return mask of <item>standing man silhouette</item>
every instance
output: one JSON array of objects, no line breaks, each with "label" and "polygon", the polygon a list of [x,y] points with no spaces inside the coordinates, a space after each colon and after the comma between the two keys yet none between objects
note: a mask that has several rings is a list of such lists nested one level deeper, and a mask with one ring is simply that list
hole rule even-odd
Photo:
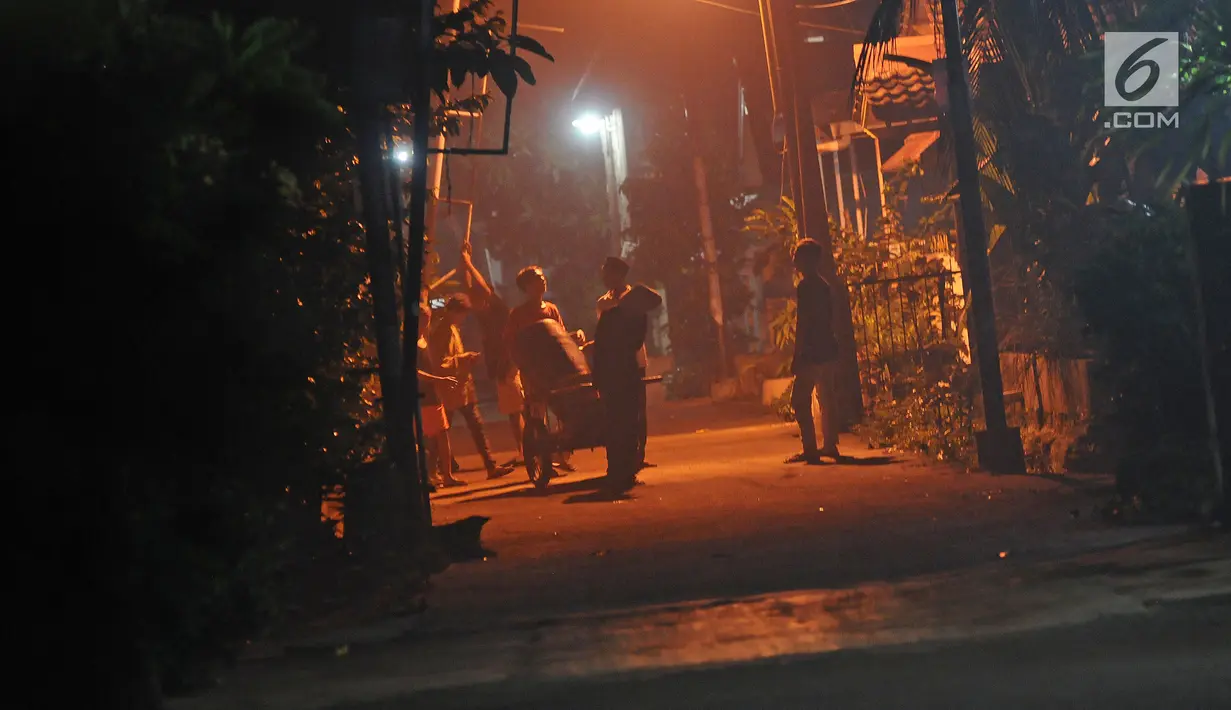
[{"label": "standing man silhouette", "polygon": [[[787,463],[821,464],[821,457],[839,459],[838,440],[838,421],[835,415],[838,347],[833,328],[833,301],[831,285],[818,273],[823,251],[821,245],[813,239],[802,239],[795,248],[793,256],[794,265],[801,277],[797,285],[796,304],[797,323],[792,372],[795,376],[791,401],[800,432],[803,451],[787,459]],[[815,390],[821,409],[822,446],[818,451],[815,425],[812,414],[812,399]]]},{"label": "standing man silhouette", "polygon": [[[625,261],[617,257],[608,257],[604,262],[601,269],[602,284],[608,289],[597,301],[597,313],[600,320],[605,312],[617,306],[621,300],[632,288],[627,281],[630,265]],[[644,342],[644,329],[643,327],[642,342],[636,353],[637,378],[635,382],[629,379],[628,386],[634,389],[638,399],[637,452],[638,470],[655,466],[644,458],[648,437],[648,425],[646,413],[646,385],[643,379],[646,375],[648,358]]]}]

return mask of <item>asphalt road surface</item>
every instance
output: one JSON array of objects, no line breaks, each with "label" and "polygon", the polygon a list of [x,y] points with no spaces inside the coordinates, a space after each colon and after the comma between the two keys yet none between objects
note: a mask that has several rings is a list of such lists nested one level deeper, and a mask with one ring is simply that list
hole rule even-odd
[{"label": "asphalt road surface", "polygon": [[1077,626],[1017,634],[973,642],[922,644],[864,651],[860,650],[667,674],[626,674],[580,682],[545,684],[511,682],[475,688],[456,688],[419,694],[412,699],[336,706],[337,710],[409,710],[416,707],[437,710],[549,710],[556,709],[719,710],[835,708],[857,710],[926,709],[1014,710],[1065,708],[1092,710],[1231,709],[1231,596],[1162,605],[1141,615],[1107,618]]},{"label": "asphalt road surface", "polygon": [[[817,467],[782,464],[799,445],[791,427],[731,416],[711,424],[706,412],[679,411],[673,424],[681,433],[651,438],[649,453],[658,464],[627,500],[594,497],[602,452],[578,452],[576,473],[553,483],[546,495],[534,492],[519,474],[488,482],[482,472],[462,474],[472,485],[433,496],[436,523],[486,515],[487,559],[455,565],[434,579],[425,615],[339,628],[258,648],[212,692],[175,702],[172,710],[364,710],[540,708],[1115,708],[1231,708],[1231,609],[1231,548],[1223,541],[1147,542],[1175,531],[1108,527],[1090,513],[1107,498],[1108,479],[1097,477],[988,476],[867,449],[852,437],[842,442],[853,460]],[[1185,596],[1216,599],[1200,603],[1156,603]]]}]

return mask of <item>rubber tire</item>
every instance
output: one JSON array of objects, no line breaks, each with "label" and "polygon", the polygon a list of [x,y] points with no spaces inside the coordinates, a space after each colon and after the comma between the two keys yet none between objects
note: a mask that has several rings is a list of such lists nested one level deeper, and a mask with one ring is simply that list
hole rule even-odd
[{"label": "rubber tire", "polygon": [[535,488],[541,491],[546,489],[554,474],[550,447],[545,445],[548,438],[547,424],[541,420],[531,418],[526,420],[523,435],[523,454],[528,475]]}]

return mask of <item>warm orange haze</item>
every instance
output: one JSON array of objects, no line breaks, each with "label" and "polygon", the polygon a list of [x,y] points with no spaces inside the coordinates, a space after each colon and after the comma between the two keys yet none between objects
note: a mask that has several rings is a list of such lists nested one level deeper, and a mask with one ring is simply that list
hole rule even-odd
[{"label": "warm orange haze", "polygon": [[3,8],[10,143],[19,211],[40,229],[14,229],[12,264],[41,276],[15,313],[10,341],[36,344],[10,398],[35,465],[14,468],[18,507],[38,511],[16,567],[43,613],[22,661],[72,680],[31,686],[29,708],[108,707],[156,710],[867,708],[1231,708],[1231,570],[1226,473],[1231,427],[1231,217],[1231,63],[1228,4],[1211,0],[606,0],[207,0],[74,3],[18,0]]}]

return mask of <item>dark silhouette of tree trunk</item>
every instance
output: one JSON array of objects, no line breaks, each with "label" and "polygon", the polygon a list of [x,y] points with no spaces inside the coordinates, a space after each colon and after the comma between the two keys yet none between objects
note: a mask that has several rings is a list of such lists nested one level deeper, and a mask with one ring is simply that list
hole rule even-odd
[{"label": "dark silhouette of tree trunk", "polygon": [[[418,469],[414,438],[403,436],[403,421],[413,422],[414,399],[405,400],[403,343],[397,309],[396,275],[398,268],[394,261],[385,186],[387,181],[383,141],[390,120],[380,93],[391,67],[382,66],[379,51],[369,51],[359,37],[379,38],[381,34],[370,4],[364,3],[356,20],[355,88],[356,94],[352,111],[358,146],[361,202],[365,235],[365,246],[370,272],[370,291],[373,302],[386,451],[391,465],[378,465],[368,469],[375,480],[365,481],[362,488],[370,494],[351,498],[356,517],[365,520],[362,524],[364,549],[376,553],[384,543],[393,543],[392,550],[399,550],[409,539],[408,516],[413,511],[406,483],[417,478]],[[412,361],[414,357],[414,341],[410,341]]]}]

